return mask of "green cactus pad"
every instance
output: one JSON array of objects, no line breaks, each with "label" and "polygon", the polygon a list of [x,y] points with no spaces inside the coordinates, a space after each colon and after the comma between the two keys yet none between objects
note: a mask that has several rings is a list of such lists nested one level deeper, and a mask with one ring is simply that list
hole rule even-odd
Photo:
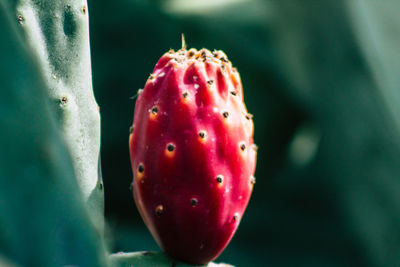
[{"label": "green cactus pad", "polygon": [[92,227],[74,176],[72,161],[57,125],[54,112],[50,109],[46,85],[43,80],[36,61],[17,30],[16,19],[11,17],[9,7],[2,1],[0,6],[0,141],[0,249],[3,263],[5,259],[20,266],[62,266],[66,265],[87,266],[104,266],[106,259],[100,236]]},{"label": "green cactus pad", "polygon": [[78,184],[92,217],[92,221],[100,232],[103,232],[104,225],[104,195],[99,166],[100,136],[100,120],[99,109],[93,94],[90,56],[87,1],[64,0],[60,1],[48,0],[37,0],[33,1],[21,0],[8,0],[10,12],[14,17],[14,23],[22,34],[23,40],[35,54],[39,61],[39,71],[44,79],[48,89],[48,93],[61,126],[63,134],[70,152]]},{"label": "green cactus pad", "polygon": [[219,264],[211,262],[205,265],[192,265],[177,261],[172,259],[166,255],[162,252],[153,252],[145,251],[143,252],[137,252],[125,253],[121,252],[110,255],[110,262],[112,267],[126,267],[130,266],[141,267],[169,267],[173,266],[180,267],[193,267],[197,266],[206,267],[234,267],[228,264],[222,263]]}]

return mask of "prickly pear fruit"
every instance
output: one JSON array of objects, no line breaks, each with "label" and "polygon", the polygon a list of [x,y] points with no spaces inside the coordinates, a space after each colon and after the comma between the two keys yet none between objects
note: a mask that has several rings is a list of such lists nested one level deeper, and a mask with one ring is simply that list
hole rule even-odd
[{"label": "prickly pear fruit", "polygon": [[173,258],[193,264],[203,264],[215,259],[227,245],[237,228],[249,200],[255,180],[256,147],[253,143],[253,122],[244,105],[242,87],[239,74],[222,51],[197,50],[193,49],[187,50],[184,46],[178,52],[170,51],[161,57],[147,81],[144,90],[139,90],[129,141],[131,161],[134,177],[132,184],[136,205],[145,223],[161,248]]}]

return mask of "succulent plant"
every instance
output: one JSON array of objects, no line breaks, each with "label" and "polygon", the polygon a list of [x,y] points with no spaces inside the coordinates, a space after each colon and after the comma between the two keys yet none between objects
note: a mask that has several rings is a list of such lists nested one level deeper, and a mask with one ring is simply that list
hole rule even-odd
[{"label": "succulent plant", "polygon": [[83,266],[104,266],[106,261],[103,244],[98,234],[91,224],[80,193],[73,170],[73,165],[58,125],[54,111],[49,104],[48,91],[36,59],[18,30],[9,8],[4,1],[0,1],[0,148],[0,266],[62,266],[66,265]]},{"label": "succulent plant", "polygon": [[253,127],[252,116],[248,113],[244,104],[242,86],[239,74],[222,51],[197,50],[193,49],[187,50],[183,43],[183,48],[176,52],[172,50],[163,55],[157,63],[144,88],[139,94],[135,107],[134,120],[129,138],[131,161],[134,175],[133,189],[136,205],[145,223],[157,242],[167,254],[179,260],[193,264],[203,264],[215,259],[227,245],[237,228],[247,205],[255,182],[256,147],[253,143]]},{"label": "succulent plant", "polygon": [[[0,67],[1,89],[0,124],[7,131],[2,133],[1,146],[7,152],[1,154],[0,169],[0,222],[2,229],[0,235],[1,263],[10,265],[14,264],[48,266],[70,265],[87,266],[104,266],[109,264],[103,237],[104,220],[103,211],[104,204],[99,152],[100,148],[100,121],[99,108],[95,100],[92,88],[88,24],[88,11],[86,1],[11,0],[0,2],[0,30],[2,42],[0,51],[3,55]],[[250,174],[254,172],[255,151],[247,151],[242,145],[252,145],[252,124],[242,103],[242,94],[239,76],[219,54],[213,59],[221,64],[221,71],[230,77],[225,81],[219,76],[215,76],[216,82],[233,90],[229,95],[237,96],[238,100],[227,108],[234,118],[243,112],[245,119],[231,122],[223,111],[224,122],[218,130],[242,141],[238,145],[241,156],[226,164],[226,179],[219,175],[214,180],[218,192],[226,192],[219,195],[215,192],[208,196],[200,186],[198,198],[190,198],[190,205],[197,208],[199,216],[206,210],[201,206],[215,199],[219,200],[219,206],[211,211],[215,213],[209,222],[222,222],[227,219],[221,213],[222,208],[232,213],[230,227],[219,226],[214,246],[208,247],[208,243],[204,243],[202,249],[207,252],[199,255],[189,254],[191,259],[181,258],[191,263],[207,262],[217,256],[227,244],[238,224],[249,199],[253,181]],[[133,262],[141,266],[155,265],[166,266],[172,263],[185,266],[162,253],[139,253],[116,254],[110,257],[112,265],[122,265]],[[206,144],[208,138],[212,138],[214,129],[211,120],[198,133],[199,142],[207,149],[224,149],[224,145],[218,148]],[[174,143],[168,143],[166,149],[168,153],[180,152]],[[155,213],[160,218],[166,210],[157,205]],[[199,62],[205,57],[202,52],[194,52]],[[200,84],[194,86],[196,90],[208,82],[199,78]],[[182,92],[186,102],[193,98],[186,92]],[[139,164],[138,171],[146,174],[148,170]],[[158,112],[157,107],[149,112],[157,118]],[[234,161],[242,166],[241,170],[233,168]],[[201,118],[192,125],[200,125]],[[202,232],[195,232],[197,240]],[[238,134],[228,133],[231,128]],[[233,146],[228,152],[235,154]],[[203,148],[198,147],[200,153],[204,154]],[[198,166],[211,163],[205,161]],[[23,155],[23,161],[17,159]],[[212,262],[209,266],[218,266]]]},{"label": "succulent plant", "polygon": [[99,231],[103,232],[104,217],[103,213],[104,207],[103,187],[99,163],[100,141],[100,120],[99,109],[93,94],[90,56],[87,0],[78,1],[68,0],[59,1],[47,0],[28,1],[24,0],[8,0],[7,4],[23,36],[23,40],[37,57],[39,64],[39,71],[45,82],[49,97],[54,105],[61,126],[62,132],[72,158],[74,170],[78,184],[94,223]]},{"label": "succulent plant", "polygon": [[[110,256],[110,262],[111,266],[120,266],[126,267],[130,266],[141,267],[164,267],[162,266],[168,267],[172,266],[179,267],[195,267],[195,266],[188,264],[183,263],[173,259],[161,252],[144,251],[142,252],[138,252],[124,253],[122,252],[116,253]],[[234,267],[228,264],[222,263],[215,263],[211,262],[200,267]]]}]

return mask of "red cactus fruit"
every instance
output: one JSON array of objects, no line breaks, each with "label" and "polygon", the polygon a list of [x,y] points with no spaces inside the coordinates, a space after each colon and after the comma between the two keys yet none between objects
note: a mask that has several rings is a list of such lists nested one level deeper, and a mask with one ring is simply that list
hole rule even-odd
[{"label": "red cactus fruit", "polygon": [[203,264],[215,259],[227,245],[237,228],[249,200],[255,180],[256,147],[253,143],[253,127],[252,116],[247,113],[243,100],[242,87],[239,74],[222,51],[197,50],[193,49],[188,50],[184,47],[176,53],[172,50],[161,57],[143,89],[139,91],[134,114],[134,120],[129,140],[131,161],[134,177],[132,184],[136,205],[146,225],[161,248],[173,258],[193,264]]}]

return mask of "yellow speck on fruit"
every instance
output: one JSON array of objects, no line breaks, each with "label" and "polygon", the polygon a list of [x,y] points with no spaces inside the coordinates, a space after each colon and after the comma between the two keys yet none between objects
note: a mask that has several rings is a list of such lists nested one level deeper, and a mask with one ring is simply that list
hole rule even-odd
[{"label": "yellow speck on fruit", "polygon": [[165,152],[166,156],[171,158],[172,157],[175,155],[176,146],[172,143],[168,143],[166,147]]},{"label": "yellow speck on fruit", "polygon": [[137,168],[136,176],[139,182],[143,177],[144,175],[144,167],[143,163],[140,163]]},{"label": "yellow speck on fruit", "polygon": [[159,107],[157,106],[153,106],[149,111],[150,115],[150,119],[154,119],[156,118],[158,113],[159,113]]},{"label": "yellow speck on fruit", "polygon": [[198,135],[199,137],[199,141],[202,142],[202,143],[206,141],[207,137],[207,132],[204,130],[200,130]]},{"label": "yellow speck on fruit", "polygon": [[220,174],[216,176],[216,180],[217,184],[218,187],[222,187],[223,185],[224,180],[224,176]]},{"label": "yellow speck on fruit", "polygon": [[162,215],[164,213],[164,209],[163,205],[158,205],[157,207],[156,205],[155,212],[156,216],[158,216],[158,217]]}]

